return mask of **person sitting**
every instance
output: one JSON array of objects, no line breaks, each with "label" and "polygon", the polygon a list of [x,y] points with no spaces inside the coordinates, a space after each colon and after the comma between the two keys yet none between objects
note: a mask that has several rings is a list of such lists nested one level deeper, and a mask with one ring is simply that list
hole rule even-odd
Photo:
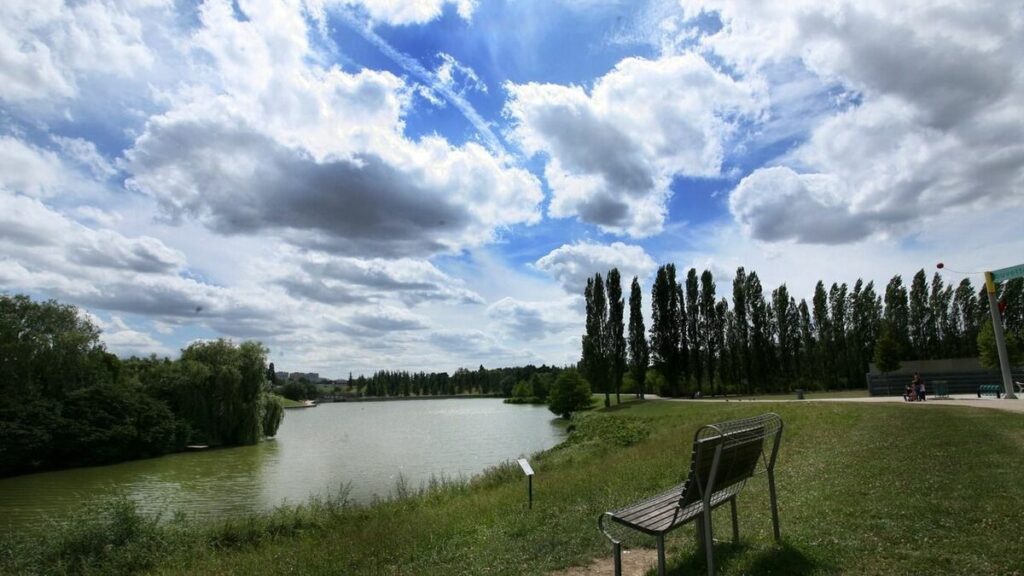
[{"label": "person sitting", "polygon": [[909,402],[914,400],[914,392],[911,384],[906,384],[903,396],[904,400]]}]

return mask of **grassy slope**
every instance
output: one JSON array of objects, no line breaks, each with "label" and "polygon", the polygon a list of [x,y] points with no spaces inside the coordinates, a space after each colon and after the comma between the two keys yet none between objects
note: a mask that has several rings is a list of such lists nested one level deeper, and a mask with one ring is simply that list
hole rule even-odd
[{"label": "grassy slope", "polygon": [[[427,495],[334,514],[310,526],[259,544],[227,548],[193,544],[162,562],[160,573],[460,574],[538,574],[611,553],[595,525],[598,514],[678,482],[684,474],[693,432],[698,424],[775,409],[787,423],[778,468],[783,546],[772,544],[765,480],[755,479],[740,498],[741,546],[719,545],[719,574],[766,573],[809,574],[1019,574],[1024,540],[1019,517],[1024,504],[1024,420],[1016,414],[941,406],[830,404],[748,404],[651,402],[626,405],[603,416],[649,418],[652,435],[632,447],[577,444],[535,458],[535,509],[526,510],[525,483],[515,467],[501,467],[468,488],[446,486]],[[688,526],[669,538],[670,561],[674,573],[694,573],[700,565]],[[716,515],[716,535],[729,539],[727,509]],[[626,539],[627,547],[650,543],[649,538]]]}]

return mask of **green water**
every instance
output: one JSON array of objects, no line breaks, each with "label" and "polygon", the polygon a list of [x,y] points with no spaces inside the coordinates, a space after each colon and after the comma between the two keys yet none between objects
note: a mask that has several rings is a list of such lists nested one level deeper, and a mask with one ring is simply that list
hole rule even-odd
[{"label": "green water", "polygon": [[72,507],[121,491],[137,502],[144,511],[170,513],[181,511],[198,518],[218,517],[270,509],[285,502],[298,503],[348,484],[352,501],[365,502],[390,495],[401,476],[414,488],[432,477],[465,478],[499,463],[554,446],[564,437],[564,431],[545,407],[504,404],[496,399],[432,400],[325,404],[314,408],[289,410],[276,438],[254,446],[186,453],[107,466],[42,473],[0,480],[0,531],[43,524],[49,519],[58,519]]}]

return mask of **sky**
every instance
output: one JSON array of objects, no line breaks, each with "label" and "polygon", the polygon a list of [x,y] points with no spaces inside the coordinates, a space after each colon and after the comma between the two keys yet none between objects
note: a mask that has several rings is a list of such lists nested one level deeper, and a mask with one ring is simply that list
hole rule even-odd
[{"label": "sky", "polygon": [[757,271],[767,291],[785,283],[795,297],[810,297],[815,283],[873,281],[881,288],[893,275],[942,270],[947,283],[1024,261],[1024,3],[994,2],[682,0],[15,0],[0,3],[0,291],[78,305],[102,330],[107,349],[120,355],[175,355],[192,341],[217,338],[263,341],[277,370],[314,371],[335,378],[387,369],[436,371],[578,361],[584,320],[583,289],[587,277],[617,266],[627,284],[637,276],[649,307],[651,279],[662,263],[714,272],[719,296],[729,296],[736,267]]}]

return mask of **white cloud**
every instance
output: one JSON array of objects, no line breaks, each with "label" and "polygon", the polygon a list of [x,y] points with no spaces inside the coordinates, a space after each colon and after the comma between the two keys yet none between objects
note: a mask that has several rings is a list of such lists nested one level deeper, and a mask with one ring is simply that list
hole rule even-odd
[{"label": "white cloud", "polygon": [[535,266],[555,278],[569,294],[582,295],[587,279],[598,273],[605,275],[608,270],[618,267],[626,291],[633,276],[638,276],[642,281],[656,269],[656,263],[645,251],[642,247],[618,242],[607,245],[585,242],[574,244],[566,244],[554,250],[536,261]]},{"label": "white cloud", "polygon": [[513,338],[523,341],[541,340],[569,329],[579,328],[579,317],[571,308],[572,299],[552,302],[529,302],[506,297],[488,307],[487,315],[497,325],[501,331]]},{"label": "white cloud", "polygon": [[17,103],[44,99],[73,97],[76,93],[79,79],[85,75],[128,76],[152,63],[153,57],[143,40],[139,15],[166,2],[141,2],[91,1],[68,4],[60,0],[35,0],[31,2],[0,2],[0,100]]},{"label": "white cloud", "polygon": [[544,173],[553,192],[549,215],[556,217],[572,217],[599,225],[603,230],[643,238],[660,232],[665,219],[669,184],[674,176],[711,177],[720,176],[726,141],[734,132],[739,118],[758,116],[764,104],[757,83],[737,80],[716,70],[697,54],[686,53],[654,60],[627,58],[596,82],[589,94],[583,87],[533,83],[506,85],[511,97],[505,111],[514,123],[512,135],[528,154],[545,153],[549,159]]},{"label": "white cloud", "polygon": [[836,83],[854,95],[849,104],[816,125],[805,143],[777,161],[791,170],[761,169],[738,186],[730,202],[733,214],[748,232],[763,240],[792,239],[804,242],[842,243],[879,234],[897,234],[928,224],[938,215],[1024,203],[1024,80],[1024,64],[1020,58],[1024,45],[1024,12],[998,3],[969,4],[917,2],[795,2],[773,3],[715,0],[685,3],[684,8],[691,18],[703,11],[720,13],[722,30],[700,38],[703,47],[749,75],[789,61],[798,61],[825,83]]},{"label": "white cloud", "polygon": [[36,197],[46,197],[54,194],[62,181],[63,168],[60,159],[51,151],[38,148],[12,136],[0,136],[0,186]]},{"label": "white cloud", "polygon": [[454,147],[437,135],[413,141],[402,136],[409,91],[402,80],[386,72],[364,71],[353,75],[336,68],[323,68],[311,62],[305,19],[300,12],[281,7],[262,12],[256,4],[244,4],[249,20],[239,20],[226,2],[207,2],[201,12],[203,27],[195,35],[195,47],[212,56],[221,81],[218,86],[195,86],[182,92],[176,105],[165,114],[150,119],[134,147],[125,154],[124,169],[131,174],[127,186],[156,198],[171,218],[195,217],[219,232],[235,234],[273,230],[301,246],[325,248],[340,254],[380,256],[426,256],[492,242],[500,228],[539,221],[540,184],[528,171],[508,165],[474,143]]},{"label": "white cloud", "polygon": [[454,5],[460,17],[466,20],[470,19],[479,0],[313,0],[308,2],[310,5],[339,4],[363,7],[374,22],[396,26],[420,24],[425,24],[439,17],[446,5]]}]

